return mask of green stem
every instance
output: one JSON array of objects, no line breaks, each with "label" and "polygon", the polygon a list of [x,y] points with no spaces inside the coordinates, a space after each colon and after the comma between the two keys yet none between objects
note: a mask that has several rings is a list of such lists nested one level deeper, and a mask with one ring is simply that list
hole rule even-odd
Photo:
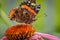
[{"label": "green stem", "polygon": [[7,23],[5,24],[12,25],[12,23],[8,18],[7,14],[2,10],[1,9],[1,14],[0,12],[1,18]]}]

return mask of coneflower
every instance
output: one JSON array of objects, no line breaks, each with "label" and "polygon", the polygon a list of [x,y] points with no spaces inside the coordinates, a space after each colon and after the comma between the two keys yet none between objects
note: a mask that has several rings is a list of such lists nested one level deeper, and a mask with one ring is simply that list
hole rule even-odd
[{"label": "coneflower", "polygon": [[50,40],[60,40],[60,38],[57,37],[52,35],[43,33],[35,32],[34,26],[33,28],[31,25],[27,24],[18,24],[13,26],[12,26],[6,30],[5,35],[4,37],[0,39],[1,40],[44,40],[44,38],[46,38]]},{"label": "coneflower", "polygon": [[31,37],[31,35],[32,37],[35,31],[35,29],[31,26],[28,24],[18,24],[13,26],[12,26],[6,30],[5,35],[6,36],[8,40],[23,40]]}]

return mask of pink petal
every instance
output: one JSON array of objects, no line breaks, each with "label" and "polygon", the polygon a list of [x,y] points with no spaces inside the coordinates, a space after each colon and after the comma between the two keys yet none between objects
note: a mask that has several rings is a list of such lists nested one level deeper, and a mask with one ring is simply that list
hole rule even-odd
[{"label": "pink petal", "polygon": [[57,37],[49,34],[39,33],[40,32],[35,32],[35,35],[39,35],[46,38],[50,40],[60,40],[60,38]]},{"label": "pink petal", "polygon": [[28,39],[31,40],[43,40],[43,38],[41,36],[35,35],[30,38]]}]

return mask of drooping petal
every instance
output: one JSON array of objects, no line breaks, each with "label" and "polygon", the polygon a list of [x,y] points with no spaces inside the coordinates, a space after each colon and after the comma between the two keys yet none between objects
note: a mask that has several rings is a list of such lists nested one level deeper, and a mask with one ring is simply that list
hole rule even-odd
[{"label": "drooping petal", "polygon": [[0,39],[1,40],[7,40],[7,37],[5,36]]},{"label": "drooping petal", "polygon": [[39,33],[40,32],[35,32],[35,35],[41,35],[39,36],[44,37],[50,40],[60,40],[60,38],[57,37],[49,34]]},{"label": "drooping petal", "polygon": [[37,35],[35,35],[30,38],[28,39],[31,40],[44,40],[41,36]]}]

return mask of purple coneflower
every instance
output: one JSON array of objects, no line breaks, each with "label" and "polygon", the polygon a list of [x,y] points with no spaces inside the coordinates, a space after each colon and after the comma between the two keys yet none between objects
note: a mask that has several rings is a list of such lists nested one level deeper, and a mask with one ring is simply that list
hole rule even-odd
[{"label": "purple coneflower", "polygon": [[47,34],[36,32],[35,31],[34,27],[30,26],[32,25],[26,24],[20,24],[12,26],[6,30],[5,35],[5,36],[0,39],[1,40],[44,40],[44,38],[47,38],[49,40],[60,40],[60,38],[59,38],[55,36],[53,36],[49,34]]},{"label": "purple coneflower", "polygon": [[[39,33],[40,32],[35,32],[35,34],[31,37],[28,39],[24,39],[27,40],[44,40],[42,37],[46,38],[50,40],[60,40],[60,38],[57,37],[49,34]],[[7,37],[5,36],[1,39],[0,40],[7,40]]]}]

